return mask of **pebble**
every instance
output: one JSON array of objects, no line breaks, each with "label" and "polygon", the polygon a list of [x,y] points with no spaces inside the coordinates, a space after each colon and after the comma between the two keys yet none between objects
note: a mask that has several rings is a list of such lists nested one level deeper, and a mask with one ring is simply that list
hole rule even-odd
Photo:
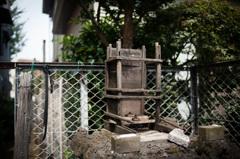
[{"label": "pebble", "polygon": [[162,156],[164,157],[168,157],[168,155],[165,151]]}]

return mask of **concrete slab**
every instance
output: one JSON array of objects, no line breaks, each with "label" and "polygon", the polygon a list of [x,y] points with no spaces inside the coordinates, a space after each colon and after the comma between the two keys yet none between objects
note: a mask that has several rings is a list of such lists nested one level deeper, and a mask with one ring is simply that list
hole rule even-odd
[{"label": "concrete slab", "polygon": [[140,136],[140,141],[143,142],[158,141],[163,142],[167,142],[169,134],[168,136],[168,133],[165,133],[157,131],[151,130],[153,131],[142,132],[137,134]]}]

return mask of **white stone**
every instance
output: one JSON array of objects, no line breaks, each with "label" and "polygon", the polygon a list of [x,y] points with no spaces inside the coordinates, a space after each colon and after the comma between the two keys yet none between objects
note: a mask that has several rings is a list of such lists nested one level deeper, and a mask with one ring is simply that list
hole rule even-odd
[{"label": "white stone", "polygon": [[173,130],[169,133],[169,137],[168,140],[182,146],[187,148],[189,146],[190,142],[190,138],[186,135],[184,134],[183,130],[177,128]]},{"label": "white stone", "polygon": [[142,142],[146,142],[155,141],[167,142],[168,138],[169,135],[166,133],[164,133],[152,130],[153,131],[150,131],[139,133],[140,137],[140,141]]},{"label": "white stone", "polygon": [[119,135],[115,138],[119,139],[124,138],[136,137],[138,135],[134,134],[121,134],[123,135]]}]

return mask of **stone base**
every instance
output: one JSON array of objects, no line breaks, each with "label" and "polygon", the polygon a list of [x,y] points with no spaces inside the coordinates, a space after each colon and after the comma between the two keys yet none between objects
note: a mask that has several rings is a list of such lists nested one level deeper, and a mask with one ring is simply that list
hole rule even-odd
[{"label": "stone base", "polygon": [[118,135],[112,136],[111,140],[112,150],[115,152],[121,153],[134,152],[140,151],[141,146],[140,145],[140,136],[136,134],[124,134],[122,135]]},{"label": "stone base", "polygon": [[157,141],[160,142],[167,142],[169,134],[168,136],[168,133],[159,132],[159,131],[152,130],[150,131],[149,131],[138,133],[140,137],[140,141],[143,142]]},{"label": "stone base", "polygon": [[224,127],[219,125],[213,125],[211,126],[199,126],[199,139],[207,141],[217,140],[221,140],[224,139]]}]

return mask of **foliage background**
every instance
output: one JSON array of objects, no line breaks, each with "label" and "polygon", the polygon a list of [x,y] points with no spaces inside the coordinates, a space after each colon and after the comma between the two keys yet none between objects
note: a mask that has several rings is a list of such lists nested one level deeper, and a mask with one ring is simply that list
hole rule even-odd
[{"label": "foliage background", "polygon": [[[154,57],[154,42],[160,42],[162,50],[162,58],[164,62],[163,66],[189,65],[204,64],[227,60],[239,59],[240,45],[240,9],[230,7],[228,2],[217,2],[217,0],[199,0],[201,1],[187,2],[171,5],[164,9],[160,8],[155,10],[154,14],[151,16],[145,16],[143,21],[136,28],[133,40],[133,48],[141,48],[142,45],[145,45],[147,49],[147,57]],[[80,60],[85,62],[93,59],[96,62],[100,62],[105,60],[105,54],[106,46],[102,44],[95,31],[92,23],[88,20],[72,19],[72,22],[78,23],[83,22],[87,26],[81,30],[81,35],[78,37],[72,36],[64,36],[62,40],[63,61],[75,61]],[[101,18],[99,26],[108,40],[114,45],[116,40],[122,37],[121,32],[113,21],[109,15]],[[185,60],[182,55],[188,56]]]},{"label": "foliage background", "polygon": [[12,17],[13,22],[14,26],[13,24],[10,28],[10,38],[11,36],[10,43],[10,57],[12,57],[16,54],[20,52],[22,47],[24,47],[25,43],[25,38],[24,40],[25,35],[22,31],[23,27],[25,23],[26,22],[20,22],[19,20],[21,15],[24,11],[23,9],[19,8],[16,4],[16,0],[9,0],[10,4],[10,13]]}]

